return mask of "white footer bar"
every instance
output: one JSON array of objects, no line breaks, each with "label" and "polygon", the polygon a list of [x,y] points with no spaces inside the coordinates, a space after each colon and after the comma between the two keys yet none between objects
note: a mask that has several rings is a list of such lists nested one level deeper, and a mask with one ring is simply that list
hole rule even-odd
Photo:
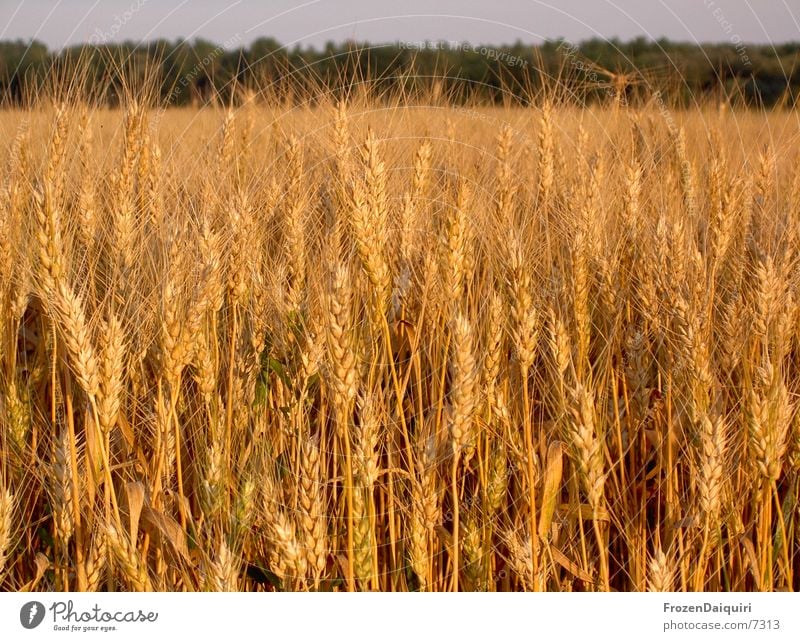
[{"label": "white footer bar", "polygon": [[758,639],[800,639],[800,596],[788,593],[766,594],[585,594],[355,594],[333,593],[161,594],[106,593],[96,594],[0,593],[0,639],[74,639],[99,638],[144,641],[166,638],[181,641],[259,639],[311,639],[328,641],[370,639],[413,641],[454,639],[463,640],[575,638],[624,640],[653,638]]}]

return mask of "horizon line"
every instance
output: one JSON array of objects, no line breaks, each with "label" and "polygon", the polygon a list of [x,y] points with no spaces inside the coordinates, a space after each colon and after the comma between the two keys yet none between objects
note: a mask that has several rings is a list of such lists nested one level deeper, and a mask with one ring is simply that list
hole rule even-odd
[{"label": "horizon line", "polygon": [[[350,44],[371,48],[408,45],[436,44],[437,48],[456,49],[463,46],[522,47],[536,48],[552,43],[567,43],[579,46],[585,44],[599,41],[609,44],[627,45],[643,40],[651,44],[664,43],[697,47],[727,47],[736,48],[734,44],[726,40],[712,41],[695,41],[674,39],[667,37],[654,38],[644,35],[625,39],[615,36],[607,38],[600,36],[578,40],[571,40],[565,37],[545,38],[537,42],[527,42],[520,39],[512,42],[473,42],[469,40],[455,40],[446,38],[432,39],[399,39],[392,41],[373,42],[355,39],[331,40],[321,45],[317,44],[304,45],[298,42],[288,46],[273,36],[262,36],[252,39],[248,44],[235,47],[224,46],[232,40],[240,40],[237,33],[222,42],[202,37],[189,38],[183,37],[171,38],[167,37],[144,40],[129,39],[104,42],[92,42],[91,40],[55,47],[35,37],[21,37],[0,39],[0,45],[20,43],[29,46],[36,44],[43,46],[49,52],[62,52],[69,49],[132,46],[136,48],[165,42],[174,45],[206,43],[227,51],[245,50],[260,40],[273,40],[279,45],[279,49],[323,52],[330,46],[339,47]],[[800,49],[800,37],[795,40],[755,42],[741,41],[741,45],[756,47],[770,47],[795,45]]]}]

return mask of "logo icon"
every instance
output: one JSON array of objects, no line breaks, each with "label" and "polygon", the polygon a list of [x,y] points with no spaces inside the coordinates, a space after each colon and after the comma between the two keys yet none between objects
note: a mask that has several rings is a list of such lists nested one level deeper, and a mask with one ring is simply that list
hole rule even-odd
[{"label": "logo icon", "polygon": [[45,608],[43,604],[37,601],[32,601],[23,605],[20,611],[20,621],[22,626],[27,629],[34,629],[42,623],[45,615]]}]

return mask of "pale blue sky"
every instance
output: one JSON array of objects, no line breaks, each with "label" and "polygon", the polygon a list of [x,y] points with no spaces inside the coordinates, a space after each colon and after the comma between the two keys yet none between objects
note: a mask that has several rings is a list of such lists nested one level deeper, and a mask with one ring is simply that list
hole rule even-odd
[{"label": "pale blue sky", "polygon": [[259,36],[271,36],[286,44],[320,45],[328,40],[341,41],[349,38],[377,43],[393,41],[447,40],[480,43],[538,42],[545,38],[565,37],[572,42],[594,37],[629,39],[641,35],[694,42],[771,42],[800,41],[800,0],[501,0],[294,0],[0,0],[0,39],[37,38],[52,48],[93,40],[145,40],[157,38],[200,37],[234,46],[246,45]]}]

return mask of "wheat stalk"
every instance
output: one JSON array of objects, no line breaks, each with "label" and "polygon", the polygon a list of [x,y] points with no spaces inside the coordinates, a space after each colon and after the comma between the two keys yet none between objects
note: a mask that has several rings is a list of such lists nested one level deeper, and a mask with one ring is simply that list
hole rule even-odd
[{"label": "wheat stalk", "polygon": [[4,571],[9,558],[8,553],[11,547],[13,532],[13,521],[15,505],[15,496],[8,488],[2,487],[0,490],[0,574]]}]

